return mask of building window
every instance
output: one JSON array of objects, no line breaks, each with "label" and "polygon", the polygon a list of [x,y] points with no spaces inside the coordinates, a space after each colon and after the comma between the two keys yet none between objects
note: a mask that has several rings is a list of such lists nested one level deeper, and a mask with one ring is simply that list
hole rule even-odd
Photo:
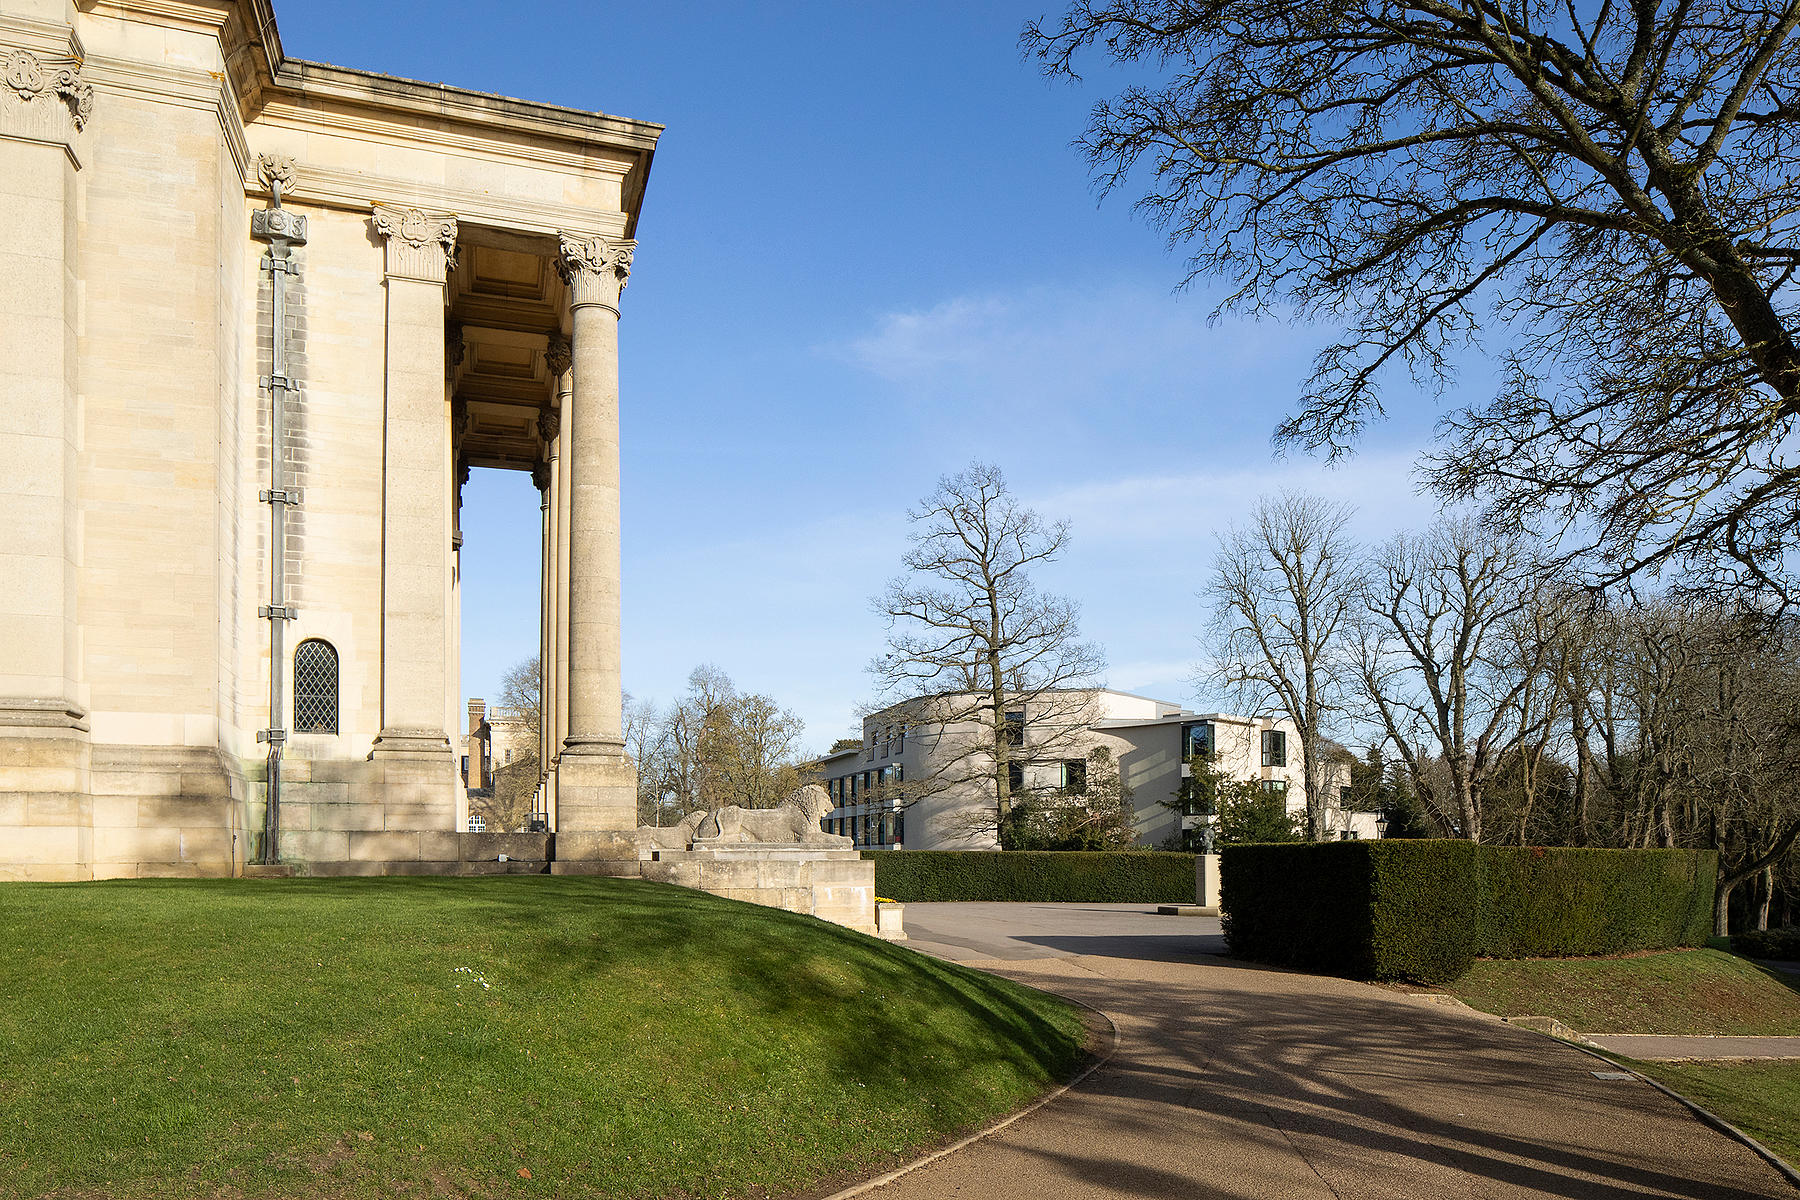
[{"label": "building window", "polygon": [[905,748],[906,727],[906,723],[901,723],[896,727],[894,753],[898,755],[903,753]]},{"label": "building window", "polygon": [[1014,760],[1007,763],[1008,789],[1009,793],[1016,793],[1024,790],[1024,766],[1021,762]]},{"label": "building window", "polygon": [[293,660],[294,714],[294,732],[299,733],[317,733],[334,734],[338,732],[339,665],[337,653],[330,643],[317,639],[306,639],[296,647]]},{"label": "building window", "polygon": [[1286,733],[1280,730],[1264,730],[1261,735],[1261,762],[1263,766],[1287,766],[1286,745]]},{"label": "building window", "polygon": [[1004,744],[1011,747],[1019,747],[1024,745],[1025,737],[1026,712],[1022,710],[1005,712],[1001,733]]},{"label": "building window", "polygon": [[1061,762],[1061,789],[1066,795],[1084,795],[1087,790],[1087,762],[1082,759],[1072,759]]},{"label": "building window", "polygon": [[1185,760],[1196,758],[1212,759],[1214,752],[1214,729],[1212,723],[1193,723],[1182,726],[1182,750],[1181,757]]},{"label": "building window", "polygon": [[483,816],[479,814],[471,814],[468,818],[468,831],[472,833],[480,833],[485,831],[485,820]]},{"label": "building window", "polygon": [[1267,794],[1279,796],[1285,796],[1288,789],[1288,782],[1284,780],[1260,780],[1260,787]]},{"label": "building window", "polygon": [[506,748],[504,755],[504,763],[511,763],[513,754],[513,750],[510,748]]}]

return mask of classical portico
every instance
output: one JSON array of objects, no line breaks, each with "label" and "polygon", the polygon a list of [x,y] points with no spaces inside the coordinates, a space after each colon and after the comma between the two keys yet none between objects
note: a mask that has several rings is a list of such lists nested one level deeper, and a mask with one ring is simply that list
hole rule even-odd
[{"label": "classical portico", "polygon": [[496,844],[468,834],[459,759],[461,488],[472,466],[527,471],[540,491],[542,565],[542,810],[557,839],[529,852],[561,871],[635,873],[635,774],[622,742],[620,677],[619,322],[658,125],[285,58],[267,0],[0,0],[0,200],[0,434],[10,535],[0,580],[0,879],[239,873],[266,860],[311,873],[494,869]]}]

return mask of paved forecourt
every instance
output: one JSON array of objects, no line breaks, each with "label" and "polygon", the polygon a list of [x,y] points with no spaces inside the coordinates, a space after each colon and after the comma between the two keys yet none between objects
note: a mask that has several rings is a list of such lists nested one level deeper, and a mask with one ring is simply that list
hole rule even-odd
[{"label": "paved forecourt", "polygon": [[1071,1092],[1006,1129],[869,1193],[878,1200],[935,1200],[940,1197],[1087,1197],[1348,1198],[1679,1197],[1701,1200],[1794,1197],[1795,1190],[1773,1167],[1644,1082],[1596,1079],[1596,1059],[1531,1032],[1361,983],[1258,967],[1224,958],[1217,918],[1158,916],[1142,905],[907,905],[910,945],[1080,1000],[1107,1013],[1120,1031],[1115,1057]]}]

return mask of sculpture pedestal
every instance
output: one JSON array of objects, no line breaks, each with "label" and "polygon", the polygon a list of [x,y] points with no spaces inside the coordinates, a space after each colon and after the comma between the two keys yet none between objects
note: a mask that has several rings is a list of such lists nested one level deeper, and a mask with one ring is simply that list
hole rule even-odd
[{"label": "sculpture pedestal", "polygon": [[854,849],[831,849],[803,843],[740,842],[728,843],[696,839],[689,850],[646,846],[639,867],[644,879],[697,889],[719,896],[810,915],[869,934],[876,934],[874,865]]}]

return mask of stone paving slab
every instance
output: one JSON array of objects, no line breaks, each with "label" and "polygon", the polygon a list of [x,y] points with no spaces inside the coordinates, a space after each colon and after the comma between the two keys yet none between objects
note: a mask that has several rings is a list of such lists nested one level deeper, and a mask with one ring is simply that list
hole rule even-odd
[{"label": "stone paving slab", "polygon": [[1602,1049],[1636,1059],[1655,1061],[1725,1059],[1800,1059],[1800,1036],[1694,1036],[1615,1034],[1584,1035],[1583,1040]]},{"label": "stone paving slab", "polygon": [[1591,1055],[1503,1023],[1355,982],[1264,968],[1218,956],[1216,921],[1156,917],[1148,906],[908,905],[912,945],[1087,1003],[1109,1015],[1120,1035],[1115,1057],[1068,1094],[981,1141],[864,1194],[878,1200],[1188,1197],[1228,1200],[1401,1200],[1661,1197],[1684,1200],[1795,1200],[1793,1185],[1747,1147],[1705,1125],[1681,1104],[1637,1079],[1597,1080]]}]

